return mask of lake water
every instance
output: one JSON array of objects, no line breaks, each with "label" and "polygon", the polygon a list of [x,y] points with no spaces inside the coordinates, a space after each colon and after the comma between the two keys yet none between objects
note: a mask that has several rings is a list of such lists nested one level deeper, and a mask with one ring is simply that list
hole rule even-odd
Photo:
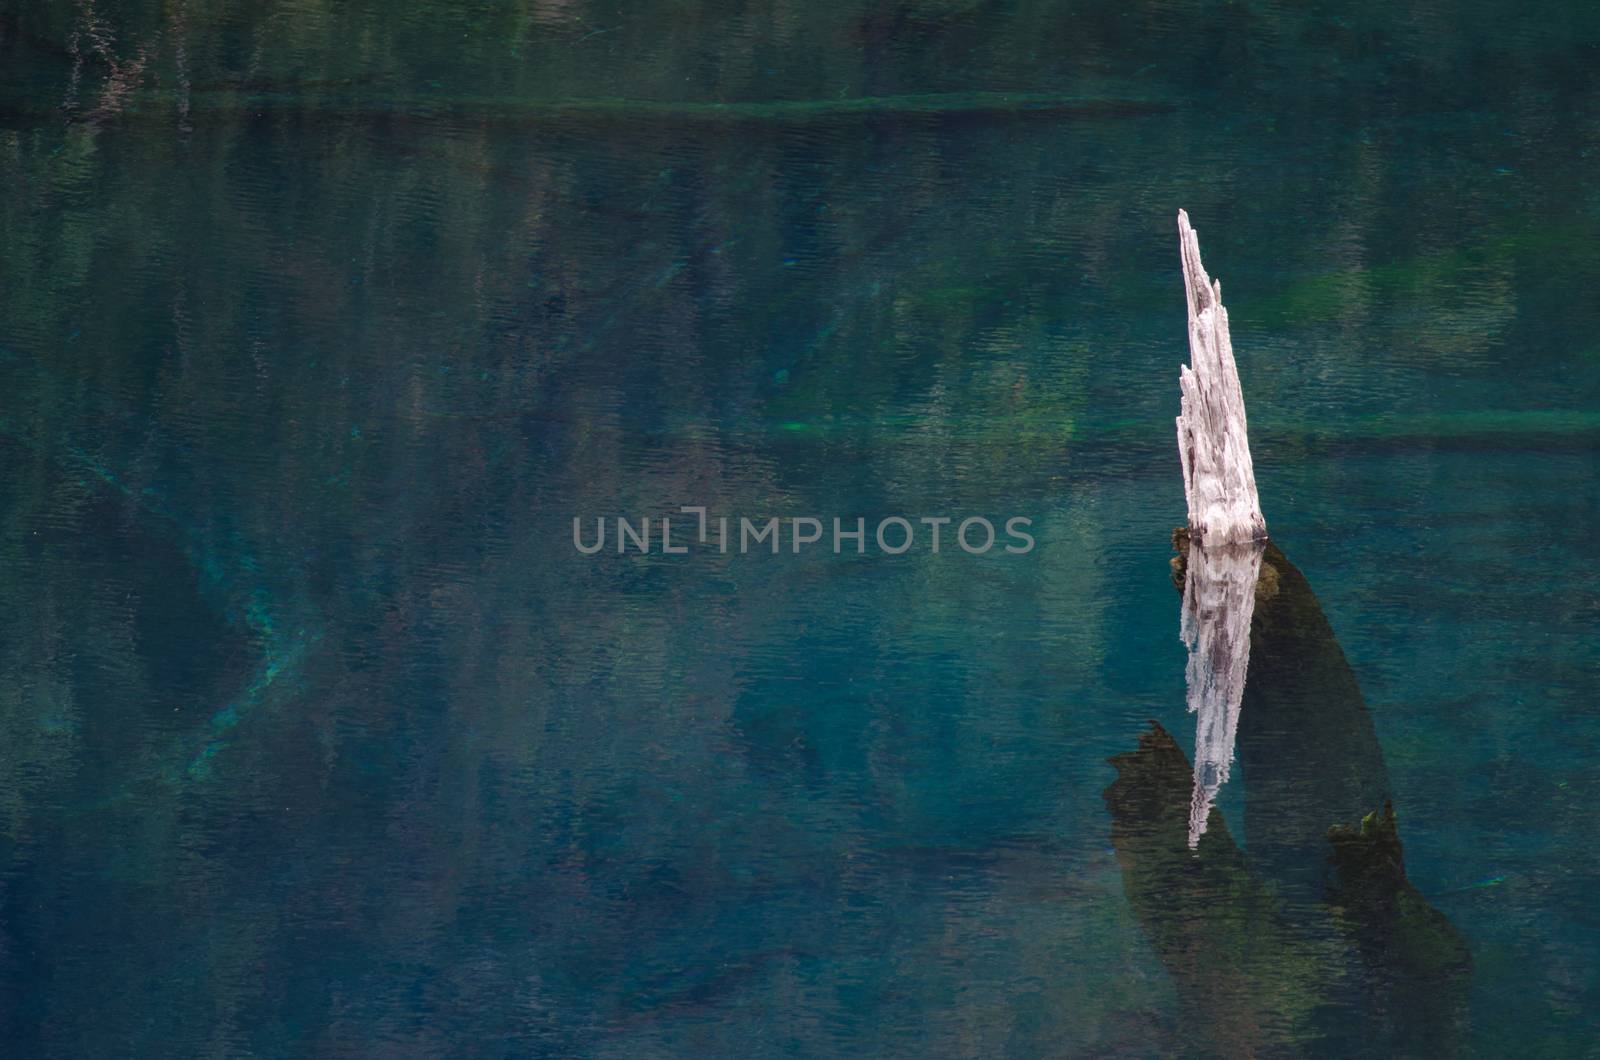
[{"label": "lake water", "polygon": [[[0,1028],[12,1056],[1348,1055],[1333,1027],[1373,1018],[1361,966],[1334,982],[1264,949],[1230,885],[1154,891],[1200,941],[1181,951],[1149,928],[1103,794],[1153,718],[1193,753],[1170,532],[1185,516],[1173,425],[1187,344],[1174,215],[1186,207],[1229,307],[1271,537],[1313,589],[1371,714],[1411,883],[1471,951],[1464,1006],[1444,1035],[1398,1005],[1384,1049],[1418,1055],[1600,1056],[1600,769],[1600,299],[1600,14],[1586,5],[914,2],[607,4],[593,0],[4,3],[0,2]],[[808,549],[579,554],[571,519],[677,516],[685,504],[730,517],[868,520],[866,554]],[[870,528],[887,516],[1031,518],[1032,551],[881,553]],[[1236,1013],[1238,968],[1267,968],[1244,991],[1274,990],[1277,961],[1300,1023]],[[1250,856],[1244,806],[1272,778],[1242,763],[1218,795],[1220,821]],[[1297,901],[1252,869],[1287,928],[1317,933],[1318,903]]]}]

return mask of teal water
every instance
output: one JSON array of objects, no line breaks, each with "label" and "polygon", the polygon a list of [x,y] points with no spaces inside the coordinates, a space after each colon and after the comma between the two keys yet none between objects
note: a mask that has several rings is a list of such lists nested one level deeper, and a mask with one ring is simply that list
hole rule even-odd
[{"label": "teal water", "polygon": [[[1410,881],[1463,937],[1472,960],[1464,1021],[1453,1038],[1406,1038],[1418,1055],[1597,1056],[1600,1035],[1600,15],[1580,4],[0,2],[0,1032],[10,1056],[1347,1055],[1325,1027],[1362,1024],[1371,1003],[1284,966],[1311,1020],[1266,1026],[1197,1000],[1133,910],[1102,793],[1153,718],[1191,750],[1169,531],[1184,518],[1174,439],[1178,365],[1187,358],[1174,214],[1189,213],[1224,286],[1272,538],[1304,573],[1359,683],[1385,762]],[[577,554],[572,518],[675,514],[681,504],[729,516],[1029,516],[1038,546],[1027,554]],[[1247,851],[1248,768],[1227,784],[1220,816]]]}]

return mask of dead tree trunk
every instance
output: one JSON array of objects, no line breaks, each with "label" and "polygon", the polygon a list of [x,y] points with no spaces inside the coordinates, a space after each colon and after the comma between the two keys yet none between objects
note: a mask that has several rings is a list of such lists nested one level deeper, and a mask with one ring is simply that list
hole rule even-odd
[{"label": "dead tree trunk", "polygon": [[1248,443],[1245,407],[1230,340],[1227,314],[1220,297],[1220,282],[1212,282],[1202,266],[1197,238],[1185,211],[1178,211],[1182,268],[1187,302],[1190,364],[1180,369],[1181,414],[1177,419],[1178,443],[1188,510],[1188,526],[1193,539],[1209,547],[1263,539],[1267,536],[1256,487]]}]

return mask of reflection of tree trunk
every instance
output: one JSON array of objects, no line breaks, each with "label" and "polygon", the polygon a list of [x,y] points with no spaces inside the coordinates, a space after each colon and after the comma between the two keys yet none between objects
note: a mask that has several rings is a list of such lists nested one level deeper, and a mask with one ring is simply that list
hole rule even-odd
[{"label": "reflection of tree trunk", "polygon": [[1210,547],[1196,544],[1189,549],[1180,627],[1181,636],[1189,652],[1186,673],[1189,712],[1196,714],[1194,781],[1188,838],[1192,848],[1206,828],[1211,805],[1222,784],[1228,780],[1250,652],[1250,631],[1263,548],[1261,541]]}]

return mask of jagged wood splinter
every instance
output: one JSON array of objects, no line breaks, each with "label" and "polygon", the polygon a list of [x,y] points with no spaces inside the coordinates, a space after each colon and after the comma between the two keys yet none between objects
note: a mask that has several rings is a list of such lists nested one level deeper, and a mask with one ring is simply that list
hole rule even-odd
[{"label": "jagged wood splinter", "polygon": [[1188,511],[1188,527],[1194,540],[1209,546],[1257,541],[1267,537],[1253,473],[1242,392],[1231,346],[1227,313],[1221,302],[1219,281],[1211,281],[1202,266],[1197,237],[1184,210],[1178,212],[1180,247],[1187,305],[1190,364],[1180,369],[1181,414],[1177,419],[1178,444]]}]

